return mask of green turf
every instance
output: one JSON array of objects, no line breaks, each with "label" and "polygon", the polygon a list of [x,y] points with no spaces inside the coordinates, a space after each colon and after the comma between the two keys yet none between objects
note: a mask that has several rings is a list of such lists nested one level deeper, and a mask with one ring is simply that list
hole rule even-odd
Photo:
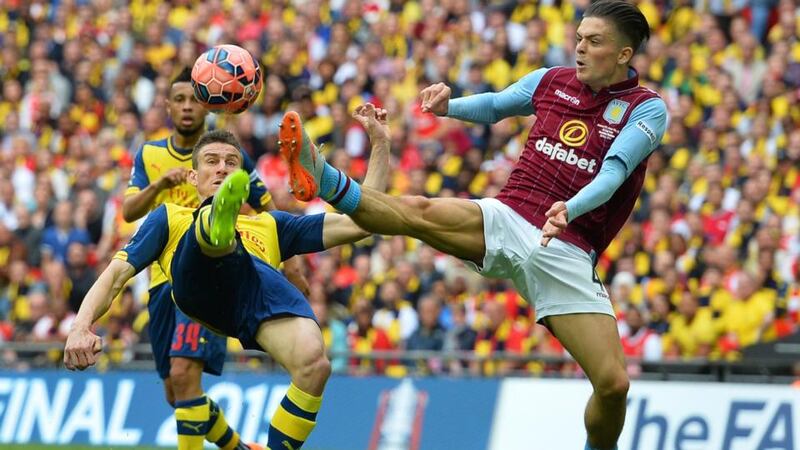
[{"label": "green turf", "polygon": [[[38,444],[13,445],[10,444],[6,445],[0,445],[0,449],[5,450],[47,450],[56,448],[66,450],[161,450],[170,449],[170,447],[153,447],[131,446],[95,446],[73,445]],[[307,449],[310,450],[324,450],[322,449]]]},{"label": "green turf", "polygon": [[170,447],[165,447],[117,446],[94,446],[72,445],[42,444],[27,444],[23,445],[3,445],[2,450],[46,450],[55,448],[69,450],[130,450],[134,449],[139,450],[163,450]]}]

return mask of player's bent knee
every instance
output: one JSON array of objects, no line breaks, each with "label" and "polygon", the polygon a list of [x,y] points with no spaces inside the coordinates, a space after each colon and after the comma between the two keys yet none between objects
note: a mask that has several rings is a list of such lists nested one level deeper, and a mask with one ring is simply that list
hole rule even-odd
[{"label": "player's bent knee", "polygon": [[320,353],[313,358],[308,359],[306,363],[302,365],[299,370],[298,376],[305,379],[326,380],[330,376],[331,370],[331,365],[329,359],[322,353]]},{"label": "player's bent knee", "polygon": [[294,381],[301,389],[314,392],[320,392],[330,376],[332,371],[330,362],[324,352],[325,351],[313,352],[313,355],[308,355],[296,369],[291,374]]},{"label": "player's bent knee", "polygon": [[176,400],[174,392],[172,386],[171,382],[171,378],[167,378],[163,380],[165,389],[165,398],[167,402],[170,406],[174,407]]},{"label": "player's bent knee", "polygon": [[170,378],[173,392],[184,392],[201,383],[202,365],[190,359],[176,358],[171,361],[170,374]]},{"label": "player's bent knee", "polygon": [[627,394],[630,386],[630,382],[628,376],[624,371],[618,371],[613,375],[605,378],[596,386],[595,390],[598,395],[606,399],[623,400],[627,398]]}]

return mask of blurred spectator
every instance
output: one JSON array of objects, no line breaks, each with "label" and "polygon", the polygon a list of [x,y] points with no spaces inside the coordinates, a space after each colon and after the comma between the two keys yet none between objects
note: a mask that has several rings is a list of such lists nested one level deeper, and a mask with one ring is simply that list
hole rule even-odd
[{"label": "blurred spectator", "polygon": [[711,309],[707,307],[701,307],[695,295],[689,292],[684,292],[675,314],[670,317],[669,325],[669,332],[664,336],[665,342],[665,352],[668,357],[685,359],[704,358],[709,356],[713,348],[716,337],[716,331],[712,320]]},{"label": "blurred spectator", "polygon": [[[387,351],[395,348],[384,330],[373,326],[374,309],[368,301],[359,298],[353,306],[353,320],[348,327],[348,349],[357,355],[367,355],[372,351]],[[372,360],[367,358],[352,357],[349,363],[351,373],[358,374],[383,373],[389,365],[385,359]]]},{"label": "blurred spectator", "polygon": [[740,54],[730,58],[724,65],[725,70],[731,74],[733,81],[733,85],[742,100],[746,103],[752,103],[760,94],[767,68],[766,63],[757,56],[758,42],[754,36],[750,34],[746,34],[739,38],[739,46]]},{"label": "blurred spectator", "polygon": [[[30,337],[32,341],[44,342],[51,341],[57,341],[64,342],[66,338],[75,316],[73,312],[69,310],[69,306],[66,301],[58,299],[52,299],[47,306],[49,311],[38,319],[33,326]],[[37,307],[43,307],[40,303]],[[37,300],[38,303],[43,300]]]},{"label": "blurred spectator", "polygon": [[42,261],[41,252],[41,246],[43,234],[43,230],[41,224],[37,225],[33,223],[32,217],[29,210],[25,207],[20,205],[15,208],[17,223],[17,227],[14,231],[15,237],[23,244],[26,253],[25,260],[31,268],[35,268],[40,266]]},{"label": "blurred spectator", "polygon": [[[439,300],[430,294],[421,298],[418,305],[419,326],[405,342],[404,349],[411,351],[415,350],[438,351],[442,351],[444,347],[446,332],[439,322],[439,318],[441,311],[441,306]],[[416,366],[421,373],[439,373],[443,371],[443,367],[442,360],[438,358],[428,358],[423,360],[409,361],[409,365]]]},{"label": "blurred spectator", "polygon": [[636,281],[634,275],[629,272],[623,271],[615,274],[611,284],[611,298],[617,312],[618,319],[624,318],[626,309],[631,305],[641,304],[641,297],[636,298],[639,301],[634,301],[634,295],[633,291],[636,285]]},{"label": "blurred spectator", "polygon": [[646,327],[648,315],[646,311],[631,304],[626,310],[624,332],[621,337],[623,352],[626,357],[642,361],[659,361],[662,357],[662,347],[661,336],[652,330]]},{"label": "blurred spectator", "polygon": [[373,323],[375,327],[383,330],[395,346],[408,339],[418,327],[419,322],[417,314],[410,302],[403,299],[403,292],[398,282],[394,280],[388,280],[380,286],[379,300],[380,308],[374,313]]},{"label": "blurred spectator", "polygon": [[82,211],[77,212],[73,210],[73,204],[69,201],[65,200],[57,203],[53,211],[53,225],[44,229],[41,247],[42,256],[45,263],[52,261],[64,262],[67,254],[67,249],[71,243],[75,242],[87,245],[91,242],[90,237],[85,228],[85,219],[86,213]]},{"label": "blurred spectator", "polygon": [[[443,349],[448,352],[462,352],[471,351],[475,348],[475,344],[477,337],[477,333],[467,322],[466,313],[466,309],[462,303],[457,303],[448,306],[452,311],[452,317],[453,325],[446,333]],[[449,372],[456,374],[460,374],[469,366],[468,361],[462,360],[452,360],[449,365]]]},{"label": "blurred spectator", "polygon": [[44,318],[48,315],[49,308],[47,297],[44,291],[40,289],[29,291],[25,304],[24,311],[20,311],[16,320],[17,325],[15,332],[15,338],[20,341],[35,341],[33,333],[34,327]]},{"label": "blurred spectator", "polygon": [[672,310],[672,305],[666,294],[656,294],[649,302],[650,313],[648,327],[657,333],[662,335],[670,330],[670,326],[669,318]]},{"label": "blurred spectator", "polygon": [[522,354],[528,330],[507,318],[505,306],[501,302],[491,301],[484,304],[484,312],[486,316],[486,325],[478,331],[474,350],[477,357],[485,359],[473,361],[470,368],[472,374],[477,375],[501,376],[506,375],[521,364],[512,361],[502,360],[493,360],[492,355],[497,352],[503,352],[511,354]]},{"label": "blurred spectator", "polygon": [[[194,8],[162,1],[109,8],[102,2],[54,2],[37,19],[20,6],[0,10],[0,92],[0,315],[13,322],[14,340],[26,340],[34,323],[50,313],[48,303],[79,305],[85,285],[137,228],[120,217],[120,200],[130,176],[131,157],[144,140],[166,137],[163,102],[169,79],[209,46],[227,42],[244,46],[261,60],[265,85],[260,101],[234,121],[211,115],[206,126],[232,128],[255,158],[278,206],[299,214],[324,211],[321,203],[297,204],[286,191],[286,170],[276,151],[277,124],[286,109],[299,110],[314,137],[327,142],[324,152],[355,177],[362,177],[369,154],[364,132],[350,117],[353,105],[367,100],[389,109],[392,131],[391,194],[480,197],[494,196],[508,176],[535,117],[507,119],[491,126],[468,124],[423,114],[417,101],[418,90],[437,80],[450,85],[456,97],[501,89],[540,66],[575,65],[575,27],[588,2],[377,2],[367,14],[358,2],[290,2],[283,4],[233,0]],[[791,0],[710,0],[702,2],[638,2],[652,28],[652,38],[634,61],[642,84],[661,93],[673,117],[661,147],[652,154],[636,211],[597,264],[598,275],[608,283],[624,336],[631,304],[643,313],[644,328],[662,336],[666,357],[737,357],[740,347],[781,337],[800,328],[800,130],[800,60],[797,4]],[[348,342],[361,348],[393,348],[416,332],[418,300],[433,295],[444,307],[438,322],[448,329],[446,348],[475,350],[483,358],[500,351],[562,355],[556,340],[531,321],[512,289],[487,280],[469,281],[457,274],[461,263],[409,238],[374,238],[308,258],[312,297],[325,300],[330,318],[352,323]],[[146,299],[146,290],[135,289],[124,298],[131,309],[108,323],[118,343],[132,342],[128,334]],[[523,368],[519,365],[477,364],[477,372],[492,374]],[[67,257],[73,242],[84,251],[87,267]],[[531,365],[529,371],[562,370],[558,365]],[[363,301],[380,311],[366,320]]]},{"label": "blurred spectator", "polygon": [[721,336],[717,344],[721,355],[727,358],[737,358],[739,350],[743,347],[758,342],[771,328],[774,315],[776,296],[774,290],[758,287],[754,276],[747,272],[741,272],[736,279],[735,294],[724,308],[720,320]]},{"label": "blurred spectator", "polygon": [[66,265],[66,269],[70,282],[70,287],[68,299],[69,308],[74,312],[77,313],[80,306],[89,290],[96,279],[97,275],[89,265],[87,248],[83,243],[77,242],[71,242],[67,248]]},{"label": "blurred spectator", "polygon": [[434,284],[444,279],[444,274],[435,266],[435,250],[427,245],[421,245],[417,255],[418,257],[416,267],[416,275],[419,283],[418,292],[421,293],[432,292]]}]

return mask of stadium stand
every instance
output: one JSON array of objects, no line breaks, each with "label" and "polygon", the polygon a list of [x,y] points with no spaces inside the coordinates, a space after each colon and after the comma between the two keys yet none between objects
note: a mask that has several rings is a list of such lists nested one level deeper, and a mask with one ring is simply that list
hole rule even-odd
[{"label": "stadium stand", "polygon": [[[0,14],[0,342],[16,343],[3,351],[0,366],[57,365],[58,350],[30,354],[21,343],[62,342],[85,292],[114,253],[137,228],[122,219],[121,203],[135,150],[146,140],[166,137],[168,130],[163,104],[171,77],[210,45],[235,42],[259,56],[267,75],[262,99],[240,117],[210,116],[209,126],[232,129],[255,160],[279,207],[296,213],[324,211],[323,203],[297,204],[288,193],[285,169],[276,152],[277,125],[284,110],[297,109],[313,138],[326,145],[329,160],[358,179],[364,175],[369,148],[364,131],[349,115],[355,106],[367,100],[389,110],[393,134],[391,193],[464,197],[493,196],[505,181],[535,117],[508,119],[491,126],[471,125],[422,113],[416,97],[423,86],[442,81],[453,87],[454,97],[501,89],[538,66],[573,65],[575,25],[588,1],[369,1],[133,0],[120,9],[111,1],[5,2]],[[612,293],[624,346],[634,374],[656,361],[738,361],[745,347],[797,335],[800,317],[800,11],[792,0],[743,2],[636,0],[652,27],[653,37],[634,62],[644,82],[666,100],[672,119],[662,146],[651,157],[643,194],[631,219],[598,263],[598,272]],[[504,374],[513,371],[534,374],[575,371],[556,340],[532,320],[534,311],[504,282],[481,279],[455,261],[409,238],[374,238],[306,258],[312,303],[323,319],[326,344],[337,352],[333,367],[340,372]],[[101,325],[110,365],[142,357],[133,344],[147,342],[146,280],[137,280],[125,292]],[[417,362],[370,359],[371,352],[406,348],[467,352],[454,360]],[[542,355],[540,361],[513,359],[513,355]],[[429,317],[439,310],[438,325]],[[509,358],[492,359],[498,351]]]}]

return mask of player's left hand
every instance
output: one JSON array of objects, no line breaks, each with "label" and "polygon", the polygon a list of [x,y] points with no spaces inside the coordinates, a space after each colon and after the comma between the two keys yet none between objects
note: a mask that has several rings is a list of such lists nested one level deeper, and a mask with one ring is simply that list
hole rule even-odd
[{"label": "player's left hand", "polygon": [[353,113],[353,117],[364,127],[373,143],[377,139],[382,139],[386,141],[390,141],[390,131],[387,122],[387,110],[380,108],[376,108],[372,103],[366,103],[356,107]]},{"label": "player's left hand", "polygon": [[97,362],[97,355],[102,349],[102,339],[87,329],[77,328],[71,330],[66,341],[64,356],[64,363],[67,369],[72,370],[83,370]]},{"label": "player's left hand", "polygon": [[552,238],[556,237],[568,226],[568,217],[566,204],[562,200],[554,203],[551,207],[545,214],[548,219],[547,220],[542,229],[542,236],[541,245],[545,247],[548,245]]}]

